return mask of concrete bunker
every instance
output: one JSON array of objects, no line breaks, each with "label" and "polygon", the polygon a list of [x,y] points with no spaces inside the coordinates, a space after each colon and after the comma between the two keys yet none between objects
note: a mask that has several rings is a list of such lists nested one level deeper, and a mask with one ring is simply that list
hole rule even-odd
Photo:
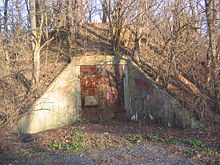
[{"label": "concrete bunker", "polygon": [[101,56],[89,56],[73,57],[71,62],[59,75],[40,98],[35,103],[30,111],[24,114],[13,129],[14,132],[33,133],[70,124],[77,121],[86,120],[94,120],[107,119],[115,117],[126,117],[133,120],[153,121],[164,125],[184,128],[189,127],[197,127],[201,126],[199,122],[194,119],[191,114],[186,111],[178,102],[165,91],[159,88],[134,62],[127,57],[109,56],[99,55]]}]

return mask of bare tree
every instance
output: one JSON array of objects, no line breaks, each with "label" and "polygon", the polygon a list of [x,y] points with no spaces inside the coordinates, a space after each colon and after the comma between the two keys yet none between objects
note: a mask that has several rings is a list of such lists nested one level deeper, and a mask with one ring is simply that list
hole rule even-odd
[{"label": "bare tree", "polygon": [[135,38],[133,52],[134,59],[138,62],[140,61],[141,47],[141,40],[143,36],[143,32],[144,30],[146,34],[148,24],[149,8],[150,5],[149,4],[150,1],[148,0],[137,0],[136,4],[137,10],[136,8],[136,13],[134,21],[135,29],[135,34],[134,36]]},{"label": "bare tree", "polygon": [[45,9],[45,5],[42,4],[43,1],[37,0],[31,0],[30,3],[30,17],[31,25],[32,39],[32,43],[33,61],[33,85],[37,84],[39,82],[40,78],[40,65],[41,61],[40,58],[41,54],[41,50],[51,41],[55,38],[53,36],[42,44],[43,40],[42,41],[44,33],[44,32],[48,30],[46,26],[44,26],[48,24],[46,23],[45,25],[45,19],[48,17],[45,17],[44,12],[45,12],[44,7]]},{"label": "bare tree", "polygon": [[37,14],[39,14],[39,10],[37,10],[37,6],[39,6],[39,0],[31,0],[30,3],[30,19],[31,23],[32,37],[32,42],[33,60],[33,84],[37,84],[39,82],[40,76],[40,48],[41,34],[40,27],[38,27],[43,25],[41,24],[40,26],[39,18],[37,21]]},{"label": "bare tree", "polygon": [[8,28],[7,22],[8,20],[8,6],[9,0],[5,0],[4,3],[4,31],[7,32]]},{"label": "bare tree", "polygon": [[107,0],[100,0],[100,1],[102,8],[102,23],[107,23],[108,7],[108,5]]},{"label": "bare tree", "polygon": [[122,32],[123,26],[127,21],[128,23],[128,18],[129,18],[133,8],[134,8],[134,5],[135,1],[129,0],[124,0],[122,1],[118,0],[114,0],[113,2],[110,0],[108,2],[108,11],[109,29],[112,43],[112,47],[113,51],[117,51],[119,47],[120,43],[121,32]]},{"label": "bare tree", "polygon": [[214,97],[215,110],[218,111],[220,111],[220,91],[219,72],[220,68],[219,67],[219,62],[217,61],[218,57],[217,52],[217,36],[218,38],[217,31],[217,11],[218,13],[217,5],[218,1],[216,0],[205,0],[206,12],[206,16],[207,20],[209,41],[208,58],[208,65],[210,69],[209,72],[208,81],[211,85],[211,91]]}]

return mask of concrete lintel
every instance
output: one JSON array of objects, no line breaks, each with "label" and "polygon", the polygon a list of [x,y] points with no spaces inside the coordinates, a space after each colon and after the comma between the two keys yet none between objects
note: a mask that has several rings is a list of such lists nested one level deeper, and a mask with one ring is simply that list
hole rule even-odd
[{"label": "concrete lintel", "polygon": [[124,56],[120,57],[122,56],[114,56],[104,55],[100,55],[98,56],[86,56],[76,57],[72,57],[71,62],[72,60],[72,64],[77,66],[84,65],[115,65],[120,64],[124,65],[127,64],[128,57]]}]

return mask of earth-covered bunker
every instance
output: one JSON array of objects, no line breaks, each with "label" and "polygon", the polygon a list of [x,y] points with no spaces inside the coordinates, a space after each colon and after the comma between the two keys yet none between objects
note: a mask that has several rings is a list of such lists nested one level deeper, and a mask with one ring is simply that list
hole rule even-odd
[{"label": "earth-covered bunker", "polygon": [[64,125],[68,125],[74,122],[84,120],[98,120],[107,119],[115,117],[126,117],[132,120],[142,120],[148,122],[154,122],[169,126],[185,128],[188,127],[199,127],[200,123],[193,118],[191,114],[187,111],[171,96],[165,91],[159,88],[132,60],[127,57],[98,55],[100,56],[86,56],[74,57],[71,62],[59,75],[40,98],[35,103],[30,111],[24,114],[13,129],[13,131],[25,133],[34,133],[49,129],[56,128]]}]

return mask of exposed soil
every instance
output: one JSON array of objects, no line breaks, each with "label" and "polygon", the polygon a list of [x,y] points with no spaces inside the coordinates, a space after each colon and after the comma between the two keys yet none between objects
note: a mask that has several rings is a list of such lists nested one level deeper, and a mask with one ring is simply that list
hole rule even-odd
[{"label": "exposed soil", "polygon": [[[2,134],[0,141],[0,164],[218,164],[220,160],[220,125],[202,129],[177,129],[154,125],[140,125],[140,123],[124,121],[111,120],[111,121],[79,123],[57,129],[45,131],[35,134]],[[186,151],[190,151],[191,146],[181,143],[173,144],[169,144],[156,140],[147,140],[139,141],[137,137],[155,137],[159,139],[180,139],[185,140],[194,139],[203,141],[206,147],[214,151],[216,153],[184,152]],[[85,144],[85,148],[69,153],[47,145],[55,142],[60,143],[64,143],[69,141],[69,139],[75,132],[83,135],[88,139]],[[133,138],[136,142],[129,143],[124,139],[129,136]],[[108,139],[109,141],[98,142],[96,142],[101,139]],[[94,144],[99,144],[100,146],[93,148]]]}]

